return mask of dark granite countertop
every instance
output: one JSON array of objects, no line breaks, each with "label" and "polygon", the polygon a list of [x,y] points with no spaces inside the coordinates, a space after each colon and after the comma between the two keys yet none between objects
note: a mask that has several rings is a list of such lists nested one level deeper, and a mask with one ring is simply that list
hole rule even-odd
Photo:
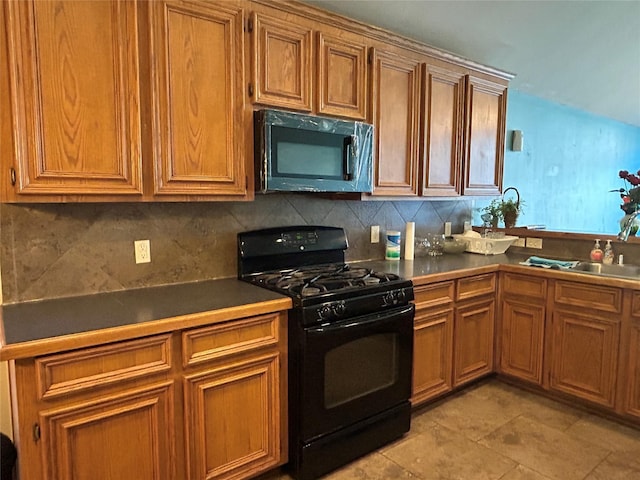
[{"label": "dark granite countertop", "polygon": [[207,281],[137,289],[83,296],[29,302],[2,306],[0,311],[4,326],[5,345],[8,345],[103,329],[126,326],[175,317],[283,299],[287,300],[285,309],[289,308],[290,300],[283,295],[234,279],[220,279]]},{"label": "dark granite countertop", "polygon": [[[108,329],[121,331],[128,328],[128,334],[133,338],[140,329],[131,329],[144,324],[147,328],[141,335],[170,331],[180,324],[175,322],[156,328],[150,327],[163,320],[200,313],[224,311],[223,320],[269,311],[288,310],[291,306],[291,299],[280,294],[234,279],[214,280],[82,296],[5,305],[0,308],[0,317],[4,324],[4,345],[0,351],[0,358],[5,359],[12,357],[5,350],[31,342],[42,342],[67,336],[90,335]],[[488,256],[468,253],[453,255],[443,255],[439,257],[418,257],[413,261],[402,260],[396,261],[376,260],[356,263],[380,271],[390,272],[411,280],[417,285],[479,273],[494,271],[500,268],[529,268],[532,275],[543,275],[566,279],[568,275],[580,275],[582,281],[593,283],[605,282],[615,286],[636,288],[637,281],[618,279],[602,278],[592,275],[554,271],[518,266],[529,255],[507,254]]]},{"label": "dark granite countertop", "polygon": [[509,255],[505,254],[495,255],[482,255],[469,253],[461,254],[446,254],[434,257],[417,257],[413,260],[398,260],[394,261],[386,260],[358,262],[362,265],[372,269],[396,274],[404,278],[412,279],[416,285],[424,280],[431,281],[431,279],[437,280],[436,276],[454,274],[464,276],[466,270],[487,267],[493,268],[503,264],[517,264],[526,259],[529,255]]}]

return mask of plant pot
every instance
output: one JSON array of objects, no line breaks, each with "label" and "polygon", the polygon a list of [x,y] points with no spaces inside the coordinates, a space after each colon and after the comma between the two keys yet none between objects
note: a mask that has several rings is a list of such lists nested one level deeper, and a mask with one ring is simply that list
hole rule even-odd
[{"label": "plant pot", "polygon": [[503,213],[505,228],[514,228],[516,224],[518,216],[518,212],[506,212],[504,213]]}]

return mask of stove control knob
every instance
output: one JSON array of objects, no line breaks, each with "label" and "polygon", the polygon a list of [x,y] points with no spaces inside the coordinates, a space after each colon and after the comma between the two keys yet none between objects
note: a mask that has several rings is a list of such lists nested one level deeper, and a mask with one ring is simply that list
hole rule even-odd
[{"label": "stove control knob", "polygon": [[322,305],[318,310],[318,312],[320,319],[324,320],[328,320],[332,318],[333,314],[333,310],[330,305]]},{"label": "stove control knob", "polygon": [[390,305],[395,305],[397,302],[396,292],[392,291],[389,291],[384,295],[383,300],[385,306]]},{"label": "stove control knob", "polygon": [[407,301],[406,294],[404,290],[398,290],[397,293],[397,297],[398,301],[403,303]]},{"label": "stove control knob", "polygon": [[344,315],[346,311],[346,306],[343,300],[342,302],[337,302],[333,307],[333,312],[335,316],[339,318],[340,317]]}]

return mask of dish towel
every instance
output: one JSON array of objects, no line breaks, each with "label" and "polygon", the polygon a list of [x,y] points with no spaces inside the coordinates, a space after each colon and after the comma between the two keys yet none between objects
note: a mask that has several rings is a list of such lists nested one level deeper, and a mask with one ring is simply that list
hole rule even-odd
[{"label": "dish towel", "polygon": [[567,269],[575,267],[580,261],[565,261],[543,258],[544,257],[531,256],[525,261],[519,263],[523,265],[536,266],[547,268],[556,268]]}]

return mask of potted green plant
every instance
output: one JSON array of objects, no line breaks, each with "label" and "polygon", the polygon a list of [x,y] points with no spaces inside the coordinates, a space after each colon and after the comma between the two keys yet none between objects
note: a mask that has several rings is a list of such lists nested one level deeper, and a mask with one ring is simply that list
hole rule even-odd
[{"label": "potted green plant", "polygon": [[[522,213],[522,208],[524,203],[520,198],[519,193],[515,187],[509,187],[503,192],[503,197],[499,199],[497,198],[492,200],[491,203],[481,210],[489,214],[491,218],[488,220],[493,228],[498,227],[498,222],[502,220],[504,222],[505,228],[513,228],[517,221],[518,216]],[[515,191],[517,196],[516,199],[505,199],[504,194],[511,190]]]},{"label": "potted green plant", "polygon": [[[514,187],[508,187],[503,193],[503,197],[499,202],[499,206],[501,213],[501,217],[503,220],[506,228],[511,228],[515,227],[518,217],[522,212],[522,208],[524,203],[520,198],[518,190]],[[505,194],[511,190],[515,191],[516,195],[516,199],[505,199]]]},{"label": "potted green plant", "polygon": [[[490,204],[483,208],[482,211],[483,211],[490,215],[489,221],[492,227],[495,228],[498,226],[498,222],[503,218],[501,203],[502,205],[502,199],[493,199]],[[483,219],[484,221],[484,214]]]}]

